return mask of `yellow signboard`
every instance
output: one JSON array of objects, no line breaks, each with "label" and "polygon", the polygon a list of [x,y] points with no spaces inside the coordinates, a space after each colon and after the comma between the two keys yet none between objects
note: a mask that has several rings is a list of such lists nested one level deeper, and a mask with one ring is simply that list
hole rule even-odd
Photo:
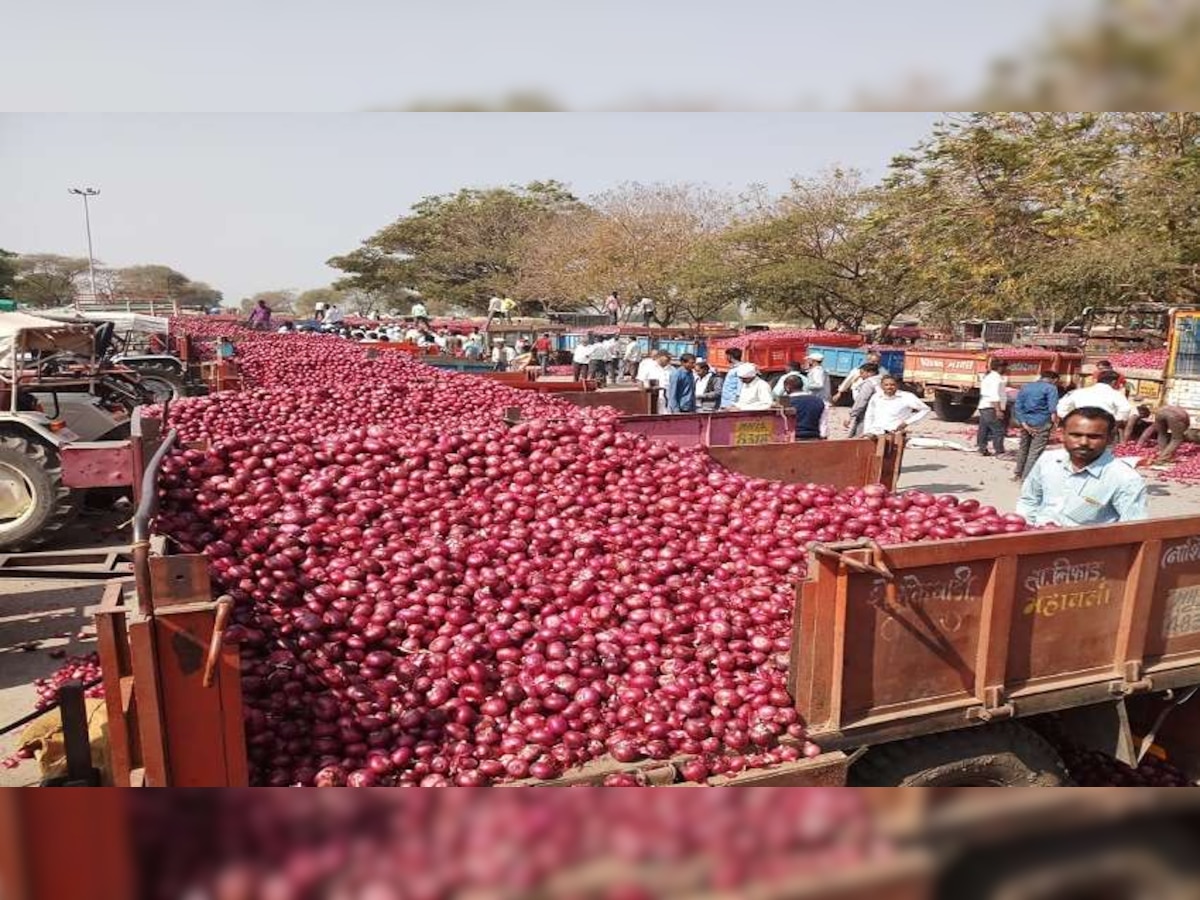
[{"label": "yellow signboard", "polygon": [[771,443],[775,430],[776,425],[774,421],[768,420],[755,420],[735,423],[733,441],[735,446],[758,445]]}]

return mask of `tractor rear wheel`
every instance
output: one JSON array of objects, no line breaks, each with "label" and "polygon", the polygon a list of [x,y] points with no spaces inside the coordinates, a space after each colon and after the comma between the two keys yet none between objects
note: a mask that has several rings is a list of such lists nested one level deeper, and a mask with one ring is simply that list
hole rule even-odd
[{"label": "tractor rear wheel", "polygon": [[56,453],[42,444],[14,435],[0,435],[0,549],[17,550],[43,541],[61,528],[77,510],[70,490],[62,483],[62,470]]},{"label": "tractor rear wheel", "polygon": [[167,400],[172,401],[188,396],[187,388],[183,376],[170,367],[155,365],[139,365],[133,367],[138,374],[141,386],[154,396],[155,402],[160,404]]}]

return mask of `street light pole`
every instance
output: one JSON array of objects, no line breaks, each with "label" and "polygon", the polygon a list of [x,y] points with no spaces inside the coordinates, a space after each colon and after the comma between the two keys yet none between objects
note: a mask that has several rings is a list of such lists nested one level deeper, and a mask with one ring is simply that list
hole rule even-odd
[{"label": "street light pole", "polygon": [[90,214],[88,201],[89,197],[99,196],[100,190],[89,187],[83,188],[70,188],[69,193],[82,196],[85,213],[85,225],[87,237],[88,251],[89,277],[92,297],[94,301],[97,296],[92,239],[90,227]]}]

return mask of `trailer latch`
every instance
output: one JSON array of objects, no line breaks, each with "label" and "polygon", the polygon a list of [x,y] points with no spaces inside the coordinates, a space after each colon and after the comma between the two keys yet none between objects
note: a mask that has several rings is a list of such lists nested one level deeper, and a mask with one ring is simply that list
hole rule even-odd
[{"label": "trailer latch", "polygon": [[996,707],[980,706],[967,709],[966,718],[971,721],[979,720],[986,723],[996,721],[1011,719],[1016,715],[1015,706],[1011,703],[1006,703]]},{"label": "trailer latch", "polygon": [[983,702],[980,706],[969,708],[966,713],[966,718],[970,721],[978,720],[984,722],[989,722],[1014,718],[1016,711],[1015,706],[1010,702],[1004,702],[1003,691],[999,686],[986,688],[983,698]]},{"label": "trailer latch", "polygon": [[[810,548],[814,554],[835,560],[853,571],[873,575],[888,582],[894,581],[894,575],[885,562],[883,550],[874,540],[864,539],[859,541],[828,546],[821,544],[814,544]],[[872,564],[849,556],[849,552],[860,552],[865,550],[871,552]]]}]

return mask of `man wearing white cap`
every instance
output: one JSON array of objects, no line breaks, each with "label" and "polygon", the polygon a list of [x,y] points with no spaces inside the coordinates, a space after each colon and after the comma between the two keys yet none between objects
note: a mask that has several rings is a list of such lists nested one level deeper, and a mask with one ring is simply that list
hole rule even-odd
[{"label": "man wearing white cap", "polygon": [[831,399],[831,383],[828,375],[823,367],[823,353],[813,351],[808,353],[806,358],[810,365],[806,374],[805,390],[809,393],[816,395],[828,403]]},{"label": "man wearing white cap", "polygon": [[741,387],[735,404],[728,409],[737,411],[761,411],[771,409],[776,403],[769,384],[759,376],[759,372],[755,364],[745,363],[740,365],[730,373],[730,377],[735,377],[739,380]]}]

